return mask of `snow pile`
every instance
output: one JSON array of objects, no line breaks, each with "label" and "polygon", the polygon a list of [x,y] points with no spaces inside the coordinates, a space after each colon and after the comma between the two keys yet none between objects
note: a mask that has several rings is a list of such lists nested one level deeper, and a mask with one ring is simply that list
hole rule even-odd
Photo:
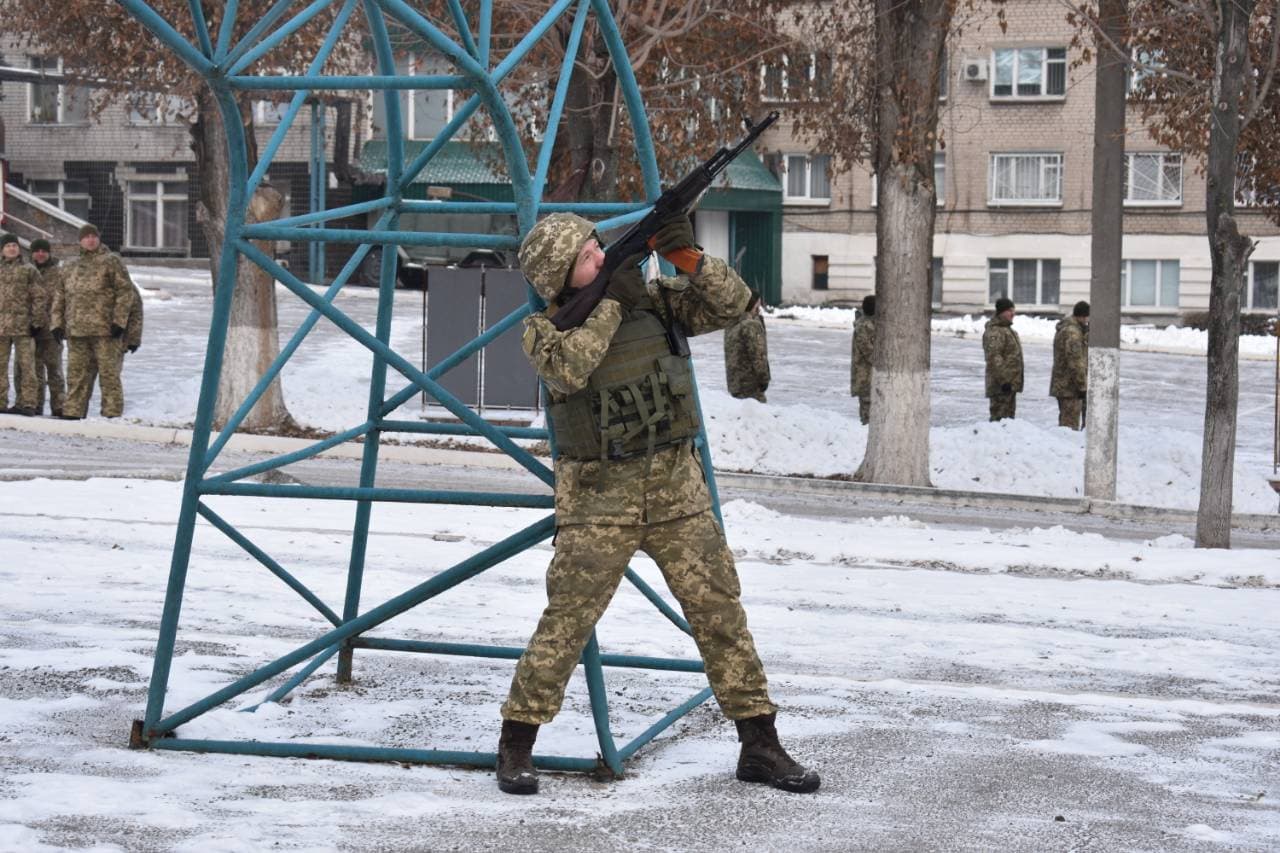
[{"label": "snow pile", "polygon": [[[853,475],[863,458],[868,429],[845,415],[803,405],[785,406],[735,399],[722,392],[706,391],[701,394],[715,463],[718,469],[764,474],[827,477]],[[1017,419],[931,429],[930,463],[933,486],[948,489],[1072,498],[1082,496],[1085,434],[1057,427],[1043,427],[1026,420]],[[1200,475],[1201,440],[1198,435],[1181,430],[1139,423],[1121,426],[1117,498],[1124,503],[1190,509],[1197,507]],[[1268,513],[1275,511],[1277,497],[1264,476],[1256,467],[1238,463],[1234,483],[1234,507],[1237,512]]]}]

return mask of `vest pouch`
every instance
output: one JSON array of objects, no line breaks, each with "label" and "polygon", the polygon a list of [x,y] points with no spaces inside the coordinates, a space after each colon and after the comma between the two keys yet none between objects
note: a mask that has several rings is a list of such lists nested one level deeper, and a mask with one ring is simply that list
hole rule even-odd
[{"label": "vest pouch", "polygon": [[666,447],[697,435],[699,424],[693,400],[692,368],[688,359],[670,355],[661,321],[650,311],[634,311],[620,326],[603,361],[592,374],[587,387],[561,402],[547,406],[548,417],[560,455],[576,459],[620,459],[651,455],[655,449]]},{"label": "vest pouch", "polygon": [[667,355],[658,360],[659,369],[667,378],[667,388],[672,395],[681,396],[691,396],[693,392],[692,372],[686,359],[673,355]]}]

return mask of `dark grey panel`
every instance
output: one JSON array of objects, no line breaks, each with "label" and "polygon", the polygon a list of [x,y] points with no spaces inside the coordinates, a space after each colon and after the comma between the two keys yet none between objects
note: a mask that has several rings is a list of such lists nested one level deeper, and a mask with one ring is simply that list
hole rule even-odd
[{"label": "dark grey panel", "polygon": [[[481,271],[477,269],[459,269],[432,267],[428,281],[427,356],[428,368],[434,366],[477,336],[480,331]],[[439,383],[463,402],[474,407],[479,403],[479,358],[474,355],[445,374]]]},{"label": "dark grey panel", "polygon": [[[518,324],[486,347],[484,365],[484,397],[486,406],[533,408],[537,398],[537,378],[521,346],[523,324]],[[503,269],[486,269],[485,329],[491,328],[517,308],[526,303],[526,287],[522,272]]]}]

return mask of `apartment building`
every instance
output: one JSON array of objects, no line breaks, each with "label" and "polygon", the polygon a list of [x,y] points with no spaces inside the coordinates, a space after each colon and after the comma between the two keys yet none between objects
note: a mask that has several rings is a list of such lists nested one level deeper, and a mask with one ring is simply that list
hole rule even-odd
[{"label": "apartment building", "polygon": [[[105,243],[128,258],[207,258],[210,251],[196,217],[198,177],[187,126],[176,116],[182,105],[144,113],[115,104],[100,115],[91,117],[86,89],[60,82],[27,82],[7,80],[0,84],[0,119],[3,123],[3,155],[7,162],[6,182],[44,202],[99,226]],[[266,176],[286,197],[286,209],[295,214],[308,212],[310,201],[310,112],[304,106],[290,128]],[[62,72],[59,58],[31,56],[9,40],[0,40],[0,65],[8,68],[42,70],[54,76]],[[287,106],[260,100],[253,105],[257,143],[261,151],[278,127]],[[309,254],[305,246],[281,244],[276,251],[305,276]],[[332,159],[332,132],[328,134],[326,157]]]},{"label": "apartment building", "polygon": [[[936,154],[938,205],[933,261],[935,310],[952,313],[985,311],[1002,294],[1011,296],[1024,312],[1053,314],[1089,295],[1091,190],[1094,100],[1094,65],[1071,68],[1079,53],[1070,47],[1073,30],[1056,0],[1019,0],[1006,6],[1007,30],[993,19],[971,21],[949,45],[940,116],[945,148]],[[1205,221],[1205,185],[1194,159],[1154,143],[1132,104],[1127,121],[1123,311],[1134,319],[1167,319],[1208,309],[1210,266]],[[831,177],[824,152],[808,150],[784,125],[764,141],[783,186],[782,299],[792,303],[855,302],[874,290],[876,181],[866,168]],[[1259,242],[1250,263],[1243,310],[1275,313],[1280,275],[1280,229],[1246,206],[1239,212],[1243,230]]]}]

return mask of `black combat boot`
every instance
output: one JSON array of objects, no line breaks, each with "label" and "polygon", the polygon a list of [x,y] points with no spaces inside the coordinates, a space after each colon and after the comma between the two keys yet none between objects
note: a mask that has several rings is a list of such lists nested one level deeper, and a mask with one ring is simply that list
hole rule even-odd
[{"label": "black combat boot", "polygon": [[532,761],[532,751],[539,725],[504,719],[499,742],[496,773],[500,790],[506,793],[522,795],[536,794],[538,790],[538,776]]},{"label": "black combat boot", "polygon": [[817,790],[821,784],[818,772],[808,770],[790,757],[780,744],[775,727],[776,713],[772,713],[735,721],[742,746],[736,773],[738,779],[746,782],[765,783],[784,791],[799,793],[809,793]]}]

